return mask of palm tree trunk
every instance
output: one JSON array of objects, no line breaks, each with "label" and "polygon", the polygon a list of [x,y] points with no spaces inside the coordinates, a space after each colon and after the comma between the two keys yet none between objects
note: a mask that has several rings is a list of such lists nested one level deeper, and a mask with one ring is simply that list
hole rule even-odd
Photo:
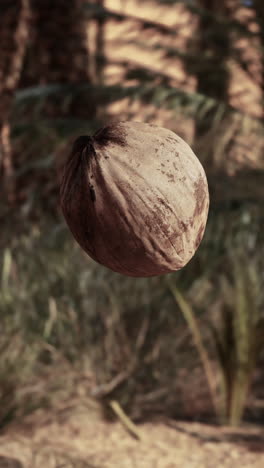
[{"label": "palm tree trunk", "polygon": [[[78,85],[85,84],[89,84],[91,81],[89,70],[90,65],[87,38],[87,23],[81,10],[83,0],[30,0],[33,15],[32,30],[32,42],[29,48],[27,58],[27,65],[24,71],[21,83],[21,87],[50,84],[64,84],[69,83]],[[51,103],[45,108],[45,112],[54,116],[60,116],[66,113],[72,117],[86,117],[90,118],[94,113],[95,109],[91,94],[87,93],[86,94],[75,98],[65,110],[60,102],[55,105]]]},{"label": "palm tree trunk", "polygon": [[86,33],[86,23],[83,19],[81,8],[82,0],[73,0],[69,1],[61,0],[30,0],[33,16],[32,31],[33,39],[31,48],[29,50],[29,56],[31,68],[24,77],[24,84],[33,85],[37,82],[41,83],[74,82],[89,81],[89,58]]},{"label": "palm tree trunk", "polygon": [[13,98],[17,85],[19,81],[25,54],[27,44],[29,25],[29,0],[15,0],[11,2],[8,0],[2,0],[0,7],[0,48],[1,52],[0,67],[0,164],[3,174],[3,185],[4,191],[10,201],[13,201],[15,197],[15,184],[12,149],[10,139],[10,127],[9,120]]}]

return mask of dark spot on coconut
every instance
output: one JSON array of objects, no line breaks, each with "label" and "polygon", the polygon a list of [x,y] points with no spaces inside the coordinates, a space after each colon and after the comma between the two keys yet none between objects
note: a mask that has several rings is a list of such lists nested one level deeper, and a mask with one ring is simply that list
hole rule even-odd
[{"label": "dark spot on coconut", "polygon": [[154,227],[156,227],[153,224],[153,220],[148,216],[144,216],[144,221],[150,233],[151,232],[152,232]]},{"label": "dark spot on coconut", "polygon": [[167,137],[167,141],[170,141],[174,143],[176,142],[174,141],[178,142],[178,141],[175,137],[169,136]]},{"label": "dark spot on coconut", "polygon": [[92,137],[88,136],[80,136],[74,141],[72,149],[72,154],[75,154],[82,153],[82,152],[88,145],[92,144]]},{"label": "dark spot on coconut", "polygon": [[158,200],[165,208],[166,206],[167,211],[171,213],[174,213],[173,210],[170,205],[167,201],[168,200],[166,200],[162,198],[158,198]]},{"label": "dark spot on coconut", "polygon": [[195,184],[195,191],[196,207],[194,213],[194,217],[201,215],[202,211],[203,212],[206,201],[206,193],[204,180],[201,176],[200,178]]},{"label": "dark spot on coconut", "polygon": [[114,143],[121,146],[125,146],[126,144],[126,134],[124,129],[122,125],[117,124],[113,124],[102,128],[97,131],[92,138],[93,138],[94,142],[101,147],[105,147],[110,143]]},{"label": "dark spot on coconut", "polygon": [[184,232],[186,232],[188,229],[188,225],[185,223],[181,221],[182,222],[179,222],[180,229]]},{"label": "dark spot on coconut", "polygon": [[202,224],[199,229],[196,239],[195,244],[195,248],[197,249],[201,241],[203,235],[204,229],[204,225]]},{"label": "dark spot on coconut", "polygon": [[171,182],[175,182],[175,179],[173,174],[171,174],[167,173],[168,181]]},{"label": "dark spot on coconut", "polygon": [[96,201],[96,196],[94,188],[91,184],[89,187],[90,195],[90,197],[93,203],[94,202]]},{"label": "dark spot on coconut", "polygon": [[170,233],[169,226],[169,225],[163,222],[162,222],[160,223],[159,224],[159,225],[163,233],[166,237],[169,237],[169,231]]}]

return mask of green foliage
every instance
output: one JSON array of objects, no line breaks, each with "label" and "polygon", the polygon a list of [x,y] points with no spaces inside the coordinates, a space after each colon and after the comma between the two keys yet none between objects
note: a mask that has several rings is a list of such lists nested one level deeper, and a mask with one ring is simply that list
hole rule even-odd
[{"label": "green foliage", "polygon": [[247,259],[242,252],[236,258],[235,254],[231,256],[231,267],[232,277],[230,283],[224,276],[220,278],[220,291],[222,292],[223,302],[221,309],[222,313],[222,326],[220,331],[214,327],[214,335],[222,376],[222,384],[224,400],[224,408],[223,419],[232,425],[238,425],[241,421],[257,359],[263,348],[263,342],[261,336],[263,332],[263,322],[264,318],[263,307],[263,301],[261,301],[261,272],[258,263],[255,259],[248,264]]},{"label": "green foliage", "polygon": [[249,262],[247,256],[239,251],[230,251],[228,258],[228,264],[230,270],[220,274],[218,279],[219,287],[217,298],[213,297],[213,302],[218,301],[218,313],[217,326],[208,316],[208,326],[212,334],[220,376],[220,382],[218,392],[216,387],[217,375],[214,371],[209,354],[203,342],[202,331],[196,318],[197,312],[196,307],[183,296],[172,280],[168,278],[168,285],[189,328],[204,369],[216,415],[221,423],[233,425],[239,425],[243,416],[252,379],[256,366],[257,358],[263,350],[264,301],[261,292],[263,278],[261,278],[261,267],[256,257]]},{"label": "green foliage", "polygon": [[195,314],[190,304],[187,302],[182,294],[172,281],[168,278],[168,286],[173,295],[178,306],[190,330],[193,340],[195,346],[199,354],[204,370],[208,384],[213,406],[217,416],[219,414],[218,405],[216,392],[214,375],[210,360],[209,355],[205,346],[204,345],[202,336],[199,325],[195,316]]}]

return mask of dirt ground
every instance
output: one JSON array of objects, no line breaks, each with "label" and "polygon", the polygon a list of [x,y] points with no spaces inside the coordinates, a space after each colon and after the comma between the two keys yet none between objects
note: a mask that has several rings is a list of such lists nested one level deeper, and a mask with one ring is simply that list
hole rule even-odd
[{"label": "dirt ground", "polygon": [[220,428],[199,423],[179,422],[167,420],[151,422],[137,426],[139,439],[132,435],[120,420],[113,423],[105,421],[96,403],[90,401],[81,405],[69,404],[55,413],[41,411],[25,421],[22,425],[9,427],[7,431],[0,436],[0,468],[177,468],[210,468],[223,467],[264,468],[264,430],[258,427],[250,426],[235,430]]}]

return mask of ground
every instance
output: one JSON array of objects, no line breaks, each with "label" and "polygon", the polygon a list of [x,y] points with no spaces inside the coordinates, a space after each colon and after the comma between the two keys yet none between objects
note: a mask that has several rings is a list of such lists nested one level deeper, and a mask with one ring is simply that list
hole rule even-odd
[{"label": "ground", "polygon": [[249,426],[238,429],[221,428],[200,423],[181,422],[169,420],[158,420],[138,425],[139,439],[133,436],[127,429],[120,420],[113,422],[105,421],[96,403],[90,400],[79,405],[75,403],[68,403],[55,414],[43,410],[29,418],[22,424],[10,426],[0,437],[0,468],[178,468],[214,468],[218,467],[231,468],[264,468],[264,432],[258,427]]}]

